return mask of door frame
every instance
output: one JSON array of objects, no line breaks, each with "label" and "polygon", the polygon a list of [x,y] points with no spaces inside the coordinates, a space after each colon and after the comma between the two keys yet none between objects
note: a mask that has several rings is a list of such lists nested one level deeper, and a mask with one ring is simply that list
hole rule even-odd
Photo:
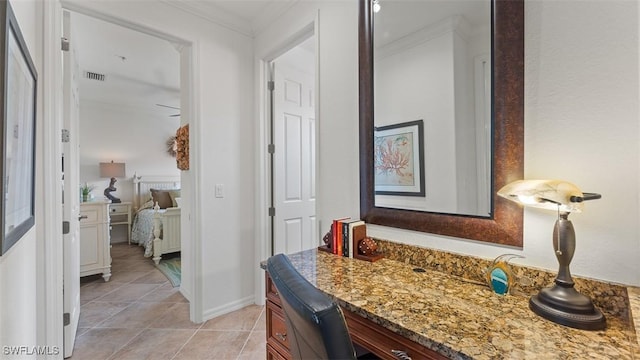
[{"label": "door frame", "polygon": [[[199,188],[197,159],[200,159],[200,139],[192,134],[199,134],[200,122],[195,110],[199,101],[199,92],[194,80],[195,78],[197,55],[195,54],[197,43],[138,22],[126,19],[85,7],[77,2],[63,2],[63,9],[89,16],[161,39],[172,43],[180,53],[180,74],[186,73],[191,75],[181,80],[181,106],[184,117],[190,119],[190,126],[193,131],[190,136],[191,176],[181,176],[181,184],[188,183],[191,194],[199,192]],[[200,212],[194,209],[201,209],[199,197],[192,197],[190,202],[190,228],[188,232],[192,235],[180,237],[186,241],[191,241],[190,251],[182,254],[184,267],[190,268],[182,273],[192,274],[192,279],[183,279],[185,283],[189,282],[192,293],[186,294],[190,304],[190,320],[199,323],[204,320],[204,315],[202,293],[202,284],[195,280],[202,271],[201,257],[195,255],[201,253],[200,232]]]},{"label": "door frame", "polygon": [[62,184],[63,192],[61,205],[63,220],[69,224],[67,233],[63,235],[63,311],[70,322],[63,327],[64,335],[63,353],[65,358],[72,356],[79,323],[81,306],[80,293],[80,210],[80,194],[70,189],[78,189],[79,184],[79,139],[76,135],[79,131],[79,96],[78,85],[77,54],[74,44],[76,32],[72,32],[72,13],[63,10],[63,22],[62,33],[65,38],[69,40],[69,48],[65,51],[61,51],[63,59],[63,86],[62,93],[63,103],[62,110],[63,114],[62,126],[72,134],[68,139],[62,141],[63,161],[63,179]]},{"label": "door frame", "polygon": [[[258,144],[256,151],[256,180],[255,184],[256,194],[255,241],[255,259],[256,263],[266,260],[271,254],[271,222],[268,210],[271,204],[271,161],[267,146],[270,142],[270,120],[271,106],[267,84],[270,79],[270,65],[272,61],[289,50],[300,44],[311,36],[314,36],[315,59],[314,80],[314,104],[316,136],[319,136],[318,126],[320,118],[320,94],[319,63],[320,63],[319,11],[315,11],[312,18],[302,22],[303,25],[285,33],[281,42],[269,48],[262,55],[256,54],[256,110],[258,122],[256,129],[256,144]],[[255,271],[254,279],[255,289],[255,303],[262,306],[265,302],[265,278],[264,271],[258,267]],[[318,163],[317,157],[319,153],[316,147],[316,175]]]},{"label": "door frame", "polygon": [[36,223],[37,271],[41,276],[37,276],[37,335],[38,343],[56,346],[61,356],[64,341],[63,336],[63,318],[60,314],[63,310],[63,256],[62,213],[60,205],[62,201],[60,182],[62,171],[60,164],[62,153],[61,131],[62,127],[62,56],[60,56],[60,41],[58,29],[62,29],[62,9],[59,0],[43,1],[43,49],[42,64],[43,80],[37,94],[43,103],[38,108],[39,124],[43,124],[42,129],[36,132],[42,134],[43,151],[36,155],[37,168],[43,168],[43,174],[36,177],[36,191],[42,194],[42,210],[38,211],[36,205],[37,216],[42,215]]},{"label": "door frame", "polygon": [[[198,40],[185,39],[149,26],[95,10],[74,3],[52,0],[43,2],[43,49],[42,66],[44,75],[43,84],[39,91],[43,100],[38,112],[44,117],[42,134],[43,150],[45,164],[59,164],[62,154],[61,132],[63,103],[59,90],[63,80],[59,30],[62,26],[62,9],[68,10],[97,18],[157,37],[178,45],[181,53],[181,74],[189,74],[181,83],[181,92],[187,96],[181,94],[183,113],[189,114],[191,134],[199,134],[201,125],[198,110],[201,99],[196,80],[199,75],[198,66],[199,61]],[[61,352],[63,343],[63,320],[61,315],[63,307],[63,250],[61,196],[59,179],[63,175],[60,166],[44,166],[40,189],[43,196],[42,225],[37,227],[38,271],[42,276],[38,277],[38,335],[39,343],[58,344]],[[190,283],[191,291],[189,298],[191,322],[201,323],[204,319],[203,312],[202,282],[197,280],[202,272],[202,258],[196,254],[201,254],[202,242],[201,215],[202,201],[196,197],[191,199],[189,206],[190,217],[189,238],[191,251],[183,256],[192,278],[185,280]],[[202,140],[197,136],[190,136],[191,169],[190,174],[186,177],[192,193],[198,193],[203,184],[199,178]]]}]

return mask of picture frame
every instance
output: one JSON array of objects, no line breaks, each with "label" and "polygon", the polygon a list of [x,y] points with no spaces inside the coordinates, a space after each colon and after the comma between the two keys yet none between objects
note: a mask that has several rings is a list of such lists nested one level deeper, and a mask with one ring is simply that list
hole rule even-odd
[{"label": "picture frame", "polygon": [[378,127],[374,128],[374,173],[375,195],[381,195],[412,196],[425,197],[424,152],[424,130],[423,119]]},{"label": "picture frame", "polygon": [[0,220],[2,231],[0,238],[0,256],[4,254],[24,236],[35,224],[35,145],[37,73],[15,16],[8,1],[1,1],[0,6],[0,48],[2,52],[0,59],[0,83],[2,87],[0,95],[0,109],[2,109],[2,124],[0,131],[2,142],[1,172],[2,198],[0,202]]}]

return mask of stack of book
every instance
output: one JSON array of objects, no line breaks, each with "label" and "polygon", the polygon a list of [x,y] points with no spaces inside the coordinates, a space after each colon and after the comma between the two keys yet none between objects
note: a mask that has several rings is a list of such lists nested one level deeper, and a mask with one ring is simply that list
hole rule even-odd
[{"label": "stack of book", "polygon": [[366,228],[364,220],[345,218],[333,220],[331,228],[331,239],[330,248],[332,253],[338,255],[353,258],[354,256],[354,251],[358,250],[353,248],[357,245],[359,240],[363,239],[366,235]]}]

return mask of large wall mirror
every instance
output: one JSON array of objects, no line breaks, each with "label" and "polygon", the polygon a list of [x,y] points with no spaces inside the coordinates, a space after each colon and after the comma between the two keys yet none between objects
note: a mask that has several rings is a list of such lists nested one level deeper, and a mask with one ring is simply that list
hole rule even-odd
[{"label": "large wall mirror", "polygon": [[522,210],[512,203],[498,197],[495,192],[505,184],[523,177],[524,47],[524,0],[375,0],[361,0],[359,19],[360,103],[360,145],[361,217],[369,223],[522,247]]}]

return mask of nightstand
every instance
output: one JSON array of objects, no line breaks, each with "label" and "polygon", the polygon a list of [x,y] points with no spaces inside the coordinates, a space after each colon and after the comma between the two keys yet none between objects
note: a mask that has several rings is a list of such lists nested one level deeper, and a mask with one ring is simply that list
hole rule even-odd
[{"label": "nightstand", "polygon": [[116,225],[127,225],[127,238],[129,245],[130,243],[131,225],[132,221],[131,208],[132,202],[122,202],[120,203],[113,203],[109,204],[109,208],[110,222],[111,226]]}]

